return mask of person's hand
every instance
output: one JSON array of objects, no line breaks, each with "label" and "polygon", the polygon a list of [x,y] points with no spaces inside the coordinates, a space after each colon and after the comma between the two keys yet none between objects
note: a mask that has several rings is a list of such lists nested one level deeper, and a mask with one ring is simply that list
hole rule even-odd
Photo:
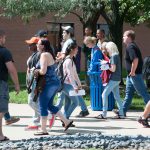
[{"label": "person's hand", "polygon": [[82,85],[78,86],[79,91],[81,88],[82,90]]},{"label": "person's hand", "polygon": [[130,71],[129,76],[135,76],[135,72],[131,72]]},{"label": "person's hand", "polygon": [[78,88],[76,88],[74,89],[77,94],[78,92]]},{"label": "person's hand", "polygon": [[20,87],[18,83],[17,85],[15,85],[16,96],[17,95],[18,95],[20,91]]},{"label": "person's hand", "polygon": [[34,76],[37,78],[39,74],[39,69],[35,69],[34,72]]}]

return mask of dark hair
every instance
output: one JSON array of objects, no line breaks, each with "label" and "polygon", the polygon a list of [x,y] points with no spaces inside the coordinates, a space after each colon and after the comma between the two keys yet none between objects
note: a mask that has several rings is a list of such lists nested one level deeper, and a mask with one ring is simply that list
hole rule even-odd
[{"label": "dark hair", "polygon": [[0,36],[4,36],[5,35],[5,31],[1,29],[0,30]]},{"label": "dark hair", "polygon": [[54,60],[56,59],[54,53],[50,44],[49,40],[45,39],[43,40],[41,40],[41,45],[45,46],[44,47],[44,51],[47,52],[49,52],[52,56]]},{"label": "dark hair", "polygon": [[74,43],[69,44],[66,50],[65,56],[66,54],[66,56],[70,54],[71,50],[76,48],[77,47],[77,43],[76,42],[72,42]]},{"label": "dark hair", "polygon": [[97,31],[99,31],[103,33],[105,36],[105,30],[103,29],[97,29]]},{"label": "dark hair", "polygon": [[63,30],[66,31],[67,34],[70,34],[70,37],[73,38],[74,36],[75,35],[67,30]]}]

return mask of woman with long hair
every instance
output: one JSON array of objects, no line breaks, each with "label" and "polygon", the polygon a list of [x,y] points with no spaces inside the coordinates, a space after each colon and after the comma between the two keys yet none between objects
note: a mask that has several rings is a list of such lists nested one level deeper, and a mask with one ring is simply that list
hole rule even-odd
[{"label": "woman with long hair", "polygon": [[103,113],[96,117],[98,119],[106,119],[107,117],[108,101],[108,95],[112,92],[113,92],[115,100],[116,100],[118,108],[119,108],[119,114],[114,118],[119,119],[123,119],[124,117],[122,101],[120,97],[119,86],[119,84],[121,80],[121,65],[119,53],[118,49],[115,43],[111,42],[108,42],[106,45],[106,49],[110,57],[110,66],[109,70],[112,72],[110,78],[110,79],[104,90],[102,94],[103,108]]},{"label": "woman with long hair", "polygon": [[39,95],[39,103],[41,119],[41,131],[34,134],[35,135],[48,135],[48,133],[46,129],[47,118],[48,114],[48,109],[52,114],[56,114],[64,123],[65,131],[72,125],[73,121],[71,121],[65,118],[61,112],[59,111],[58,107],[54,106],[53,103],[54,98],[60,85],[60,82],[55,72],[55,57],[51,48],[50,43],[49,41],[44,39],[45,40],[39,40],[39,41],[37,45],[38,52],[39,50],[41,54],[40,56],[40,60],[37,66],[38,69],[35,70],[35,75],[44,75],[46,81],[44,86],[43,89]]}]

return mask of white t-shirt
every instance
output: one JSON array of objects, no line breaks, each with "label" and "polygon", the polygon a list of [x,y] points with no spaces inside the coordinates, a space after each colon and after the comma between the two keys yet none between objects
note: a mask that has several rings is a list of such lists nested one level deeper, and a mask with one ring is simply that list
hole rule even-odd
[{"label": "white t-shirt", "polygon": [[62,48],[61,53],[66,53],[66,50],[68,46],[72,43],[73,43],[73,41],[70,37],[69,39],[65,41]]}]

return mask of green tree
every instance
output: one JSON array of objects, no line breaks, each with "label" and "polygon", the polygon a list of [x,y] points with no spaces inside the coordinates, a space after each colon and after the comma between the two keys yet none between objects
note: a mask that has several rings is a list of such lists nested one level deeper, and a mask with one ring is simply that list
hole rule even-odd
[{"label": "green tree", "polygon": [[41,17],[45,15],[50,12],[54,12],[55,16],[59,16],[63,17],[70,13],[71,13],[78,17],[81,22],[83,26],[83,30],[86,26],[91,26],[94,32],[95,30],[96,32],[96,26],[98,19],[101,15],[106,21],[109,27],[111,39],[116,43],[120,52],[121,60],[122,58],[122,41],[123,27],[123,23],[126,22],[130,23],[131,25],[135,25],[145,21],[149,20],[150,16],[150,1],[146,0],[24,0],[0,0],[0,6],[3,10],[1,15],[7,16],[8,17],[17,16],[21,16],[22,18],[23,19],[27,21],[34,17]]}]

